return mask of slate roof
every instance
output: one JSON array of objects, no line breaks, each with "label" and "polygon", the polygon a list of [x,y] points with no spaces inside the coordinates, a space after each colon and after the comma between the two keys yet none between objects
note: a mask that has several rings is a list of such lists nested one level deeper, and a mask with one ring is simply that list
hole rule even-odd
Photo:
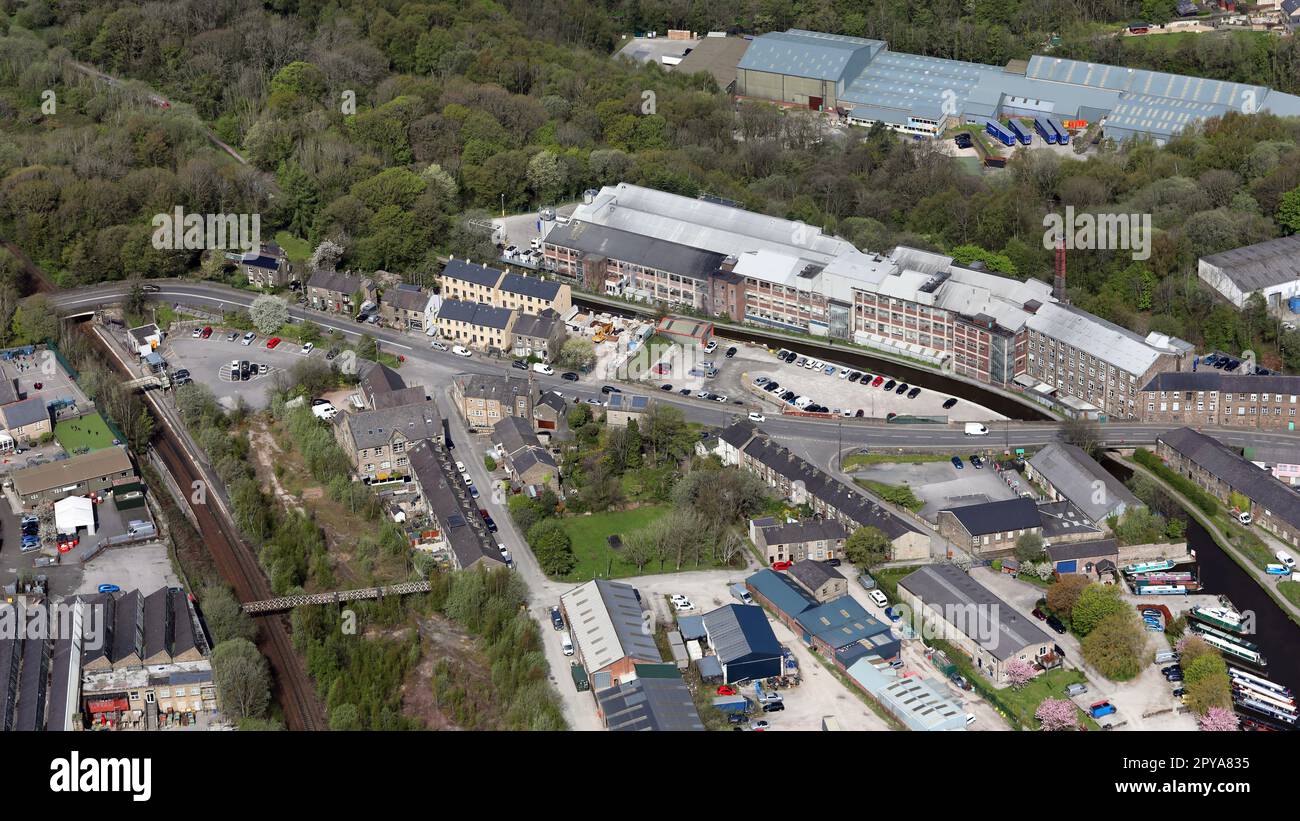
[{"label": "slate roof", "polygon": [[1300,280],[1300,233],[1226,251],[1201,258],[1201,261],[1219,268],[1244,294],[1270,287]]},{"label": "slate roof", "polygon": [[755,655],[777,657],[782,656],[782,649],[762,608],[756,605],[727,604],[704,615],[703,622],[708,634],[710,645],[723,664]]},{"label": "slate roof", "polygon": [[470,398],[494,399],[512,404],[515,397],[521,395],[528,396],[528,383],[524,380],[504,375],[488,374],[467,374],[456,378],[463,396]]},{"label": "slate roof", "polygon": [[864,640],[874,645],[879,643],[871,640],[877,637],[887,640],[891,638],[889,626],[871,617],[862,605],[850,596],[840,596],[828,602],[814,606],[795,617],[799,624],[809,633],[837,650]]},{"label": "slate roof", "polygon": [[442,433],[441,422],[434,403],[423,401],[417,404],[409,404],[342,415],[341,423],[355,448],[362,449],[380,447],[388,444],[398,432],[409,442],[435,438]]},{"label": "slate roof", "polygon": [[555,227],[546,237],[546,243],[582,252],[606,257],[684,276],[695,280],[706,281],[717,271],[726,258],[723,254],[670,242],[646,235],[586,222],[572,221],[568,224]]},{"label": "slate roof", "polygon": [[746,420],[733,423],[720,431],[717,438],[738,449],[744,446],[756,433],[755,424]]},{"label": "slate roof", "polygon": [[447,262],[441,275],[445,278],[457,279],[487,287],[495,287],[500,279],[502,271],[479,264],[472,264],[462,260],[452,259]]},{"label": "slate roof", "polygon": [[397,372],[387,366],[380,363],[370,363],[360,380],[359,385],[363,392],[369,397],[406,388],[404,380]]},{"label": "slate roof", "polygon": [[818,520],[813,519],[792,523],[774,523],[770,526],[759,525],[762,529],[764,539],[768,545],[781,544],[797,544],[815,541],[830,541],[848,538],[848,529],[839,521],[834,519]]},{"label": "slate roof", "polygon": [[1089,558],[1101,556],[1118,557],[1118,543],[1114,538],[1081,542],[1053,544],[1046,548],[1047,555],[1052,562],[1067,561],[1074,559]]},{"label": "slate roof", "polygon": [[[503,566],[504,561],[489,535],[476,510],[469,512],[462,508],[452,487],[452,482],[437,457],[434,447],[426,440],[418,443],[407,451],[410,466],[430,511],[445,531],[445,538],[458,566],[463,569],[472,567],[475,563],[483,560]],[[470,523],[477,519],[477,527]]]},{"label": "slate roof", "polygon": [[540,278],[511,273],[507,273],[501,280],[498,286],[500,290],[546,301],[554,301],[561,289],[561,283],[554,280],[544,280]]},{"label": "slate roof", "polygon": [[817,605],[816,600],[784,575],[770,569],[766,568],[746,578],[746,584],[757,593],[770,602],[781,612],[793,617]]},{"label": "slate roof", "polygon": [[44,421],[50,421],[50,413],[45,400],[39,397],[34,397],[0,407],[0,413],[3,417],[5,429],[14,429]]},{"label": "slate roof", "polygon": [[1291,395],[1300,394],[1300,376],[1279,374],[1259,375],[1229,374],[1201,364],[1197,371],[1175,371],[1158,373],[1140,390],[1147,391],[1212,391],[1236,393],[1265,393]]},{"label": "slate roof", "polygon": [[479,326],[504,330],[510,324],[511,310],[485,304],[446,298],[441,305],[438,312],[439,320],[457,321]]},{"label": "slate roof", "polygon": [[134,468],[126,451],[120,447],[108,447],[85,454],[75,456],[62,460],[17,470],[11,474],[15,491],[20,497],[121,472],[133,472]]},{"label": "slate roof", "polygon": [[950,612],[961,613],[968,618],[956,618],[950,623],[1000,660],[1005,661],[1017,655],[1027,647],[1052,646],[1053,640],[1027,617],[1019,614],[1008,604],[961,570],[949,563],[925,566],[903,578],[898,585],[915,595],[926,605],[941,613]]},{"label": "slate roof", "polygon": [[370,283],[369,279],[354,276],[334,271],[317,270],[313,272],[307,283],[308,288],[316,288],[339,293],[346,296],[362,289]]},{"label": "slate roof", "polygon": [[554,311],[548,309],[537,315],[521,313],[517,316],[512,331],[516,336],[522,336],[540,339],[549,339],[557,333],[557,329],[562,327],[562,321]]},{"label": "slate roof", "polygon": [[1016,530],[1038,528],[1042,526],[1042,521],[1036,504],[1033,500],[1024,498],[974,504],[945,510],[953,514],[971,536],[978,536]]},{"label": "slate roof", "polygon": [[372,396],[372,402],[375,410],[388,409],[405,405],[424,403],[428,400],[426,389],[423,385],[416,385],[385,392],[379,393]]},{"label": "slate roof", "polygon": [[845,578],[838,570],[825,562],[809,559],[805,559],[794,563],[789,569],[789,574],[804,585],[807,589],[813,590],[830,581],[837,579],[844,580]]},{"label": "slate roof", "polygon": [[1248,497],[1252,502],[1293,527],[1300,528],[1300,495],[1274,477],[1272,473],[1257,466],[1243,458],[1217,440],[1189,428],[1184,427],[1161,434],[1158,439],[1227,484],[1234,490]]},{"label": "slate roof", "polygon": [[415,286],[404,287],[400,285],[386,290],[381,297],[380,302],[402,310],[418,312],[423,312],[429,303],[429,295]]}]

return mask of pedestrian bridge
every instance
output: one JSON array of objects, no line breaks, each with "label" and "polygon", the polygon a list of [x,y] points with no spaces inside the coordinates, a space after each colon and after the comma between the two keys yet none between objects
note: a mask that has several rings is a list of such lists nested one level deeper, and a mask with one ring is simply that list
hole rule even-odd
[{"label": "pedestrian bridge", "polygon": [[302,594],[258,601],[244,603],[241,608],[250,615],[259,615],[287,611],[300,606],[339,603],[357,600],[381,599],[387,596],[399,596],[430,591],[430,585],[428,581],[402,583],[395,585],[311,594]]}]

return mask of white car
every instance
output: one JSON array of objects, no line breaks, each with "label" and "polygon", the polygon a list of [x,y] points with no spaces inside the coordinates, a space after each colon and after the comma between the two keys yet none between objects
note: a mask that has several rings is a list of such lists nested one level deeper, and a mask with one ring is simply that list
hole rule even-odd
[{"label": "white car", "polygon": [[810,359],[805,362],[803,367],[806,369],[813,369],[818,366],[816,364],[816,360]]},{"label": "white car", "polygon": [[710,340],[710,342],[705,346],[704,351],[706,353],[710,353],[714,352],[718,348],[718,344],[716,340]]},{"label": "white car", "polygon": [[468,472],[465,464],[461,461],[456,461],[455,464],[459,472],[463,474]]},{"label": "white car", "polygon": [[878,590],[873,590],[868,594],[871,601],[881,608],[888,607],[889,601],[883,592],[877,589]]},{"label": "white car", "polygon": [[448,347],[443,343],[435,339],[431,343],[430,348],[441,351],[447,351]]},{"label": "white car", "polygon": [[244,336],[242,340],[242,344],[246,346],[251,345],[256,338],[256,334],[253,332],[247,332]]},{"label": "white car", "polygon": [[847,368],[841,368],[838,375],[839,379],[847,379],[851,371]]},{"label": "white car", "polygon": [[672,600],[675,608],[679,611],[688,611],[694,609],[694,605],[690,600],[683,596],[674,596]]},{"label": "white car", "polygon": [[719,403],[724,403],[728,401],[728,397],[724,395],[714,395],[714,401],[721,402]]},{"label": "white car", "polygon": [[196,327],[192,333],[192,338],[196,339],[201,337],[202,333],[202,328]]},{"label": "white car", "polygon": [[457,345],[453,347],[451,352],[455,355],[463,357],[471,357],[472,355],[471,351],[463,346]]},{"label": "white car", "polygon": [[761,423],[765,422],[765,417],[763,414],[755,412],[750,412],[748,415],[749,420],[756,423]]},{"label": "white car", "polygon": [[323,420],[328,420],[333,418],[338,413],[337,408],[327,401],[326,403],[312,406],[312,411],[315,416]]},{"label": "white car", "polygon": [[308,342],[301,347],[300,354],[305,356],[310,355],[314,348],[314,343]]},{"label": "white car", "polygon": [[537,373],[545,375],[554,375],[554,368],[544,363],[537,362],[532,365],[532,370]]}]

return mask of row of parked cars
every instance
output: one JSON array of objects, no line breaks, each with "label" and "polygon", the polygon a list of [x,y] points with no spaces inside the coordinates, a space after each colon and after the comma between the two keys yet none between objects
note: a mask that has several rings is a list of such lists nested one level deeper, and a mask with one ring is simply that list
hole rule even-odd
[{"label": "row of parked cars", "polygon": [[[814,358],[799,355],[795,352],[782,349],[777,353],[778,359],[808,370],[818,371],[827,376],[834,376],[851,383],[858,383],[870,387],[875,387],[914,399],[921,394],[922,389],[882,375],[874,375],[846,367],[830,364]],[[810,398],[807,403],[801,404],[798,400],[808,398],[795,396],[793,401],[785,397],[792,392],[788,390],[778,395],[783,401],[811,412],[828,412],[824,405],[820,411],[807,408],[807,404],[817,405]],[[774,393],[780,388],[779,384],[765,377],[760,377],[754,380],[755,386],[760,387],[769,392]],[[846,417],[864,415],[860,409],[856,414],[847,408],[840,412]],[[951,398],[943,404],[944,409],[951,409],[957,402],[956,398]]]}]

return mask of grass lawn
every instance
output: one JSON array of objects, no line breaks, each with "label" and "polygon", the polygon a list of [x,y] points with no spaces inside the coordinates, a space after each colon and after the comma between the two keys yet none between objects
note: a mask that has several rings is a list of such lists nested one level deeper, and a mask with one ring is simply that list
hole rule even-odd
[{"label": "grass lawn", "polygon": [[[595,578],[615,578],[662,572],[676,572],[670,562],[660,569],[658,561],[652,561],[639,573],[636,565],[623,559],[620,554],[609,547],[607,537],[616,534],[624,538],[666,514],[670,509],[670,505],[645,505],[631,510],[563,517],[560,522],[570,538],[577,562],[573,571],[562,578],[567,581],[585,581]],[[711,563],[698,566],[684,564],[682,571],[713,568]]]},{"label": "grass lawn", "polygon": [[[1009,687],[998,690],[999,696],[1014,712],[1017,719],[1025,726],[1036,729],[1040,724],[1034,717],[1034,712],[1044,699],[1049,697],[1065,699],[1065,686],[1074,683],[1086,683],[1086,679],[1080,671],[1058,668],[1039,675],[1019,691]],[[1079,721],[1090,730],[1099,730],[1099,725],[1079,709]]]},{"label": "grass lawn", "polygon": [[67,420],[59,422],[54,429],[55,438],[69,455],[74,455],[82,448],[88,448],[89,452],[112,446],[114,437],[100,415],[94,414],[75,420]]},{"label": "grass lawn", "polygon": [[945,454],[936,454],[932,453],[914,454],[869,453],[865,454],[853,454],[843,459],[843,468],[846,470],[878,464],[917,464],[927,462],[948,462],[951,457]]},{"label": "grass lawn", "polygon": [[1278,590],[1284,597],[1296,605],[1300,605],[1300,582],[1286,581],[1278,583]]},{"label": "grass lawn", "polygon": [[295,236],[287,231],[276,232],[275,241],[285,252],[290,261],[304,263],[311,257],[312,249],[308,242]]},{"label": "grass lawn", "polygon": [[903,506],[914,512],[918,513],[925,505],[924,501],[917,498],[910,488],[905,485],[894,485],[864,478],[855,478],[855,482],[860,486],[872,491],[883,499],[891,503]]}]

